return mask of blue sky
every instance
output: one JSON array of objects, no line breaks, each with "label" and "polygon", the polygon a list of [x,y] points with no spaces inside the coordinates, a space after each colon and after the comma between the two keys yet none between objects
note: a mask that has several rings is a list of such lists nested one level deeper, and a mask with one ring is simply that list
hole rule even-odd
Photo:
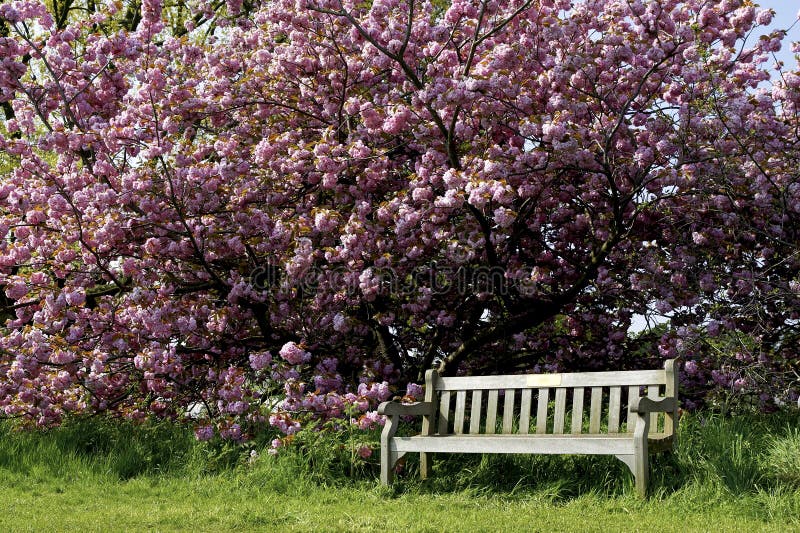
[{"label": "blue sky", "polygon": [[793,68],[795,63],[791,52],[790,43],[793,41],[800,41],[800,22],[795,23],[800,7],[800,3],[796,0],[758,0],[757,3],[763,8],[772,8],[776,14],[770,29],[787,29],[791,27],[788,33],[782,49],[778,55],[777,53],[778,58],[784,62],[786,67]]}]

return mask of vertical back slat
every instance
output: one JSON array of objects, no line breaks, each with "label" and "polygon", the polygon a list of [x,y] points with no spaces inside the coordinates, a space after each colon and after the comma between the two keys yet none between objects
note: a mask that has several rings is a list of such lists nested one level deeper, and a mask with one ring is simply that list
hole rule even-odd
[{"label": "vertical back slat", "polygon": [[480,426],[482,395],[482,390],[475,390],[472,394],[472,400],[470,418],[470,426],[469,430],[470,434],[476,434],[480,433]]},{"label": "vertical back slat", "polygon": [[618,433],[620,428],[621,393],[621,387],[611,387],[609,397],[609,412],[608,433]]},{"label": "vertical back slat", "polygon": [[488,396],[486,422],[486,434],[494,434],[496,431],[496,418],[497,414],[498,392],[497,390],[489,390]]},{"label": "vertical back slat", "polygon": [[538,389],[537,410],[536,421],[537,423],[536,434],[545,434],[547,431],[547,415],[549,400],[549,389],[545,388]]},{"label": "vertical back slat", "polygon": [[505,396],[503,414],[503,423],[502,430],[504,434],[511,434],[513,431],[514,414],[515,396],[515,389],[505,389]]},{"label": "vertical back slat", "polygon": [[631,409],[633,400],[639,396],[639,386],[629,386],[628,389],[628,395],[627,428],[627,433],[634,433],[636,419],[636,415]]},{"label": "vertical back slat", "polygon": [[463,434],[465,416],[466,396],[467,392],[464,390],[456,392],[456,406],[454,424],[454,434]]},{"label": "vertical back slat", "polygon": [[[436,397],[436,386],[438,379],[438,372],[433,369],[428,369],[425,374],[425,403],[433,404]],[[422,431],[423,435],[434,435],[435,412],[431,415],[423,416]],[[420,452],[420,475],[422,479],[427,478],[430,466],[428,452]]]},{"label": "vertical back slat", "polygon": [[[678,375],[675,369],[675,361],[671,359],[666,361],[664,365],[665,373],[665,397],[677,398],[678,384]],[[673,411],[665,415],[664,430],[665,434],[671,435],[675,433],[676,426],[678,423],[678,407],[676,400],[676,405]]]},{"label": "vertical back slat", "polygon": [[557,388],[556,391],[555,410],[554,415],[554,425],[553,434],[562,434],[564,429],[566,402],[566,398],[567,388]]},{"label": "vertical back slat", "polygon": [[529,434],[532,393],[531,389],[523,389],[521,393],[520,419],[519,426],[519,434]]},{"label": "vertical back slat", "polygon": [[[650,432],[654,433],[658,432],[659,413],[653,412],[650,416]],[[660,397],[659,392],[659,385],[649,385],[647,388],[647,397],[651,399],[657,399]]]},{"label": "vertical back slat", "polygon": [[[428,370],[426,373],[425,398],[424,396],[425,402],[433,403],[436,393],[435,386],[438,373],[434,370]],[[422,424],[422,435],[434,435],[434,425],[435,421],[433,416],[424,416]]]},{"label": "vertical back slat", "polygon": [[443,435],[448,434],[449,430],[450,414],[450,391],[442,391],[440,398],[440,402],[438,426],[438,434]]},{"label": "vertical back slat", "polygon": [[602,394],[603,390],[602,387],[593,387],[591,391],[590,416],[589,425],[589,434],[598,434],[600,430],[602,414]]},{"label": "vertical back slat", "polygon": [[582,387],[573,388],[572,416],[571,425],[571,434],[579,434],[582,432],[583,418],[584,388]]}]

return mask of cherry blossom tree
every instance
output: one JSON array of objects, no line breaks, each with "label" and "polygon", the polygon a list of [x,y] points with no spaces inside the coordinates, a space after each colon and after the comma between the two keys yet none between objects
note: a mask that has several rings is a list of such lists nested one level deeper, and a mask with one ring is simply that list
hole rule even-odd
[{"label": "cherry blossom tree", "polygon": [[418,0],[221,2],[50,2],[20,0],[0,5],[0,102],[3,106],[0,270],[6,333],[0,341],[0,403],[6,415],[51,425],[70,412],[111,411],[132,417],[177,416],[201,405],[198,437],[241,438],[265,420],[289,434],[299,429],[298,416],[351,417],[363,428],[380,422],[370,409],[393,394],[415,396],[422,372],[500,372],[628,366],[648,362],[627,335],[634,315],[664,314],[675,324],[659,340],[655,359],[679,355],[710,372],[696,336],[722,329],[742,331],[763,345],[763,358],[796,368],[796,351],[787,341],[797,328],[798,71],[788,67],[771,87],[769,55],[781,46],[781,33],[754,38],[772,16],[747,1],[542,0],[423,2]]}]

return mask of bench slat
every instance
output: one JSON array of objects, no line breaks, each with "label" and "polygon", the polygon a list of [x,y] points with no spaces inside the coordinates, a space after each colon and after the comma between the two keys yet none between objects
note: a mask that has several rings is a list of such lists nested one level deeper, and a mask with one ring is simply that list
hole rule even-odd
[{"label": "bench slat", "polygon": [[563,434],[564,430],[566,403],[566,398],[567,388],[557,388],[556,392],[554,422],[553,434]]},{"label": "bench slat", "polygon": [[520,416],[519,429],[519,434],[528,434],[530,427],[530,418],[532,398],[532,393],[531,389],[523,389],[521,396]]},{"label": "bench slat", "polygon": [[438,432],[441,436],[449,433],[450,412],[450,391],[441,392],[438,427]]},{"label": "bench slat", "polygon": [[574,434],[581,434],[582,430],[583,418],[584,388],[580,387],[573,389],[573,405],[572,410],[571,433]]},{"label": "bench slat", "polygon": [[498,404],[498,390],[490,390],[488,394],[487,408],[486,425],[485,433],[490,434],[494,434],[496,430],[497,402]]},{"label": "bench slat", "polygon": [[620,428],[621,391],[621,387],[610,387],[609,404],[609,412],[608,433],[618,433]]},{"label": "bench slat", "polygon": [[536,434],[546,434],[547,424],[549,397],[549,389],[545,388],[538,389],[537,412],[536,418],[537,420]]},{"label": "bench slat", "polygon": [[470,418],[470,428],[469,430],[470,434],[480,434],[481,405],[482,401],[482,390],[475,390],[472,394],[472,400]]},{"label": "bench slat", "polygon": [[436,390],[472,390],[481,389],[486,390],[515,388],[513,389],[556,387],[627,386],[657,384],[666,384],[666,370],[639,370],[637,371],[602,372],[567,373],[561,374],[537,374],[494,376],[474,376],[438,377],[436,383]]},{"label": "bench slat", "polygon": [[591,393],[590,413],[589,430],[589,434],[598,434],[600,430],[602,414],[602,399],[603,387],[593,387]]},{"label": "bench slat", "polygon": [[466,400],[466,391],[462,390],[457,392],[456,397],[456,407],[454,423],[454,434],[463,434]]},{"label": "bench slat", "polygon": [[[667,376],[667,382],[665,386],[665,397],[676,397],[678,388],[678,374],[675,370],[675,360],[670,360],[665,363],[665,372]],[[665,414],[664,433],[670,435],[674,434],[678,423],[678,406],[676,405],[673,412]]]},{"label": "bench slat", "polygon": [[515,396],[515,389],[505,389],[505,395],[503,415],[503,434],[511,434],[513,430]]},{"label": "bench slat", "polygon": [[[657,411],[650,414],[650,430],[654,432],[658,431],[658,423],[660,415]],[[658,386],[651,385],[647,387],[647,397],[654,400],[660,398]]]},{"label": "bench slat", "polygon": [[633,399],[639,397],[639,390],[641,388],[637,385],[628,387],[628,397],[627,432],[629,433],[633,433],[635,429],[636,418],[636,414],[631,410]]}]

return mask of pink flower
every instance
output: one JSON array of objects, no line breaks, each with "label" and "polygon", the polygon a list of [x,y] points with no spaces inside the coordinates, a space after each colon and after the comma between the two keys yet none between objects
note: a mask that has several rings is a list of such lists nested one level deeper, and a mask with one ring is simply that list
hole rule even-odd
[{"label": "pink flower", "polygon": [[156,22],[160,20],[161,16],[162,8],[162,4],[160,0],[143,0],[141,7],[142,17],[144,21],[151,22]]},{"label": "pink flower", "polygon": [[293,342],[287,342],[281,349],[279,353],[280,356],[289,363],[294,365],[306,363],[311,359],[311,354],[305,351]]},{"label": "pink flower", "polygon": [[773,18],[773,13],[771,9],[764,9],[760,10],[756,16],[756,23],[760,25],[766,26],[770,24]]},{"label": "pink flower", "polygon": [[333,329],[338,332],[345,332],[347,325],[347,320],[345,316],[341,313],[337,313],[333,318]]},{"label": "pink flower", "polygon": [[202,426],[195,428],[194,433],[197,440],[202,441],[207,441],[211,439],[214,434],[214,430],[212,426],[206,425],[207,426]]},{"label": "pink flower", "polygon": [[252,369],[257,371],[269,366],[272,361],[272,357],[270,352],[260,352],[249,355],[249,359],[250,365]]},{"label": "pink flower", "polygon": [[229,15],[234,16],[239,15],[241,11],[243,0],[227,0],[226,2]]},{"label": "pink flower", "polygon": [[699,232],[693,232],[692,235],[692,239],[695,244],[700,245],[704,245],[708,243],[708,239],[706,236]]},{"label": "pink flower", "polygon": [[369,458],[372,454],[373,453],[371,448],[367,445],[363,445],[358,448],[357,454],[362,458],[365,459]]},{"label": "pink flower", "polygon": [[85,301],[85,293],[83,289],[77,289],[76,291],[70,292],[65,293],[65,297],[68,305],[74,306],[78,306],[82,305]]},{"label": "pink flower", "polygon": [[411,112],[406,108],[404,107],[396,113],[389,117],[383,125],[383,130],[389,134],[394,135],[398,134],[406,128],[408,121],[411,116]]},{"label": "pink flower", "polygon": [[242,432],[240,424],[232,423],[234,424],[225,424],[220,430],[220,434],[223,438],[233,440],[240,440],[242,437]]},{"label": "pink flower", "polygon": [[27,285],[23,282],[14,282],[6,287],[6,295],[9,299],[14,300],[18,300],[24,297],[28,292]]},{"label": "pink flower", "polygon": [[423,387],[415,383],[408,383],[406,389],[406,396],[416,399],[421,399],[424,395],[424,391]]},{"label": "pink flower", "polygon": [[332,213],[328,211],[320,211],[316,213],[314,221],[316,229],[323,233],[327,233],[332,231],[336,229],[337,223],[336,216]]},{"label": "pink flower", "polygon": [[500,207],[494,211],[494,219],[499,228],[505,228],[510,226],[514,221],[516,217],[516,213],[513,211],[504,207]]},{"label": "pink flower", "polygon": [[385,417],[377,413],[377,411],[369,411],[362,415],[356,420],[351,420],[351,423],[354,423],[359,429],[363,430],[367,430],[374,429],[376,426],[383,425],[385,421]]}]

